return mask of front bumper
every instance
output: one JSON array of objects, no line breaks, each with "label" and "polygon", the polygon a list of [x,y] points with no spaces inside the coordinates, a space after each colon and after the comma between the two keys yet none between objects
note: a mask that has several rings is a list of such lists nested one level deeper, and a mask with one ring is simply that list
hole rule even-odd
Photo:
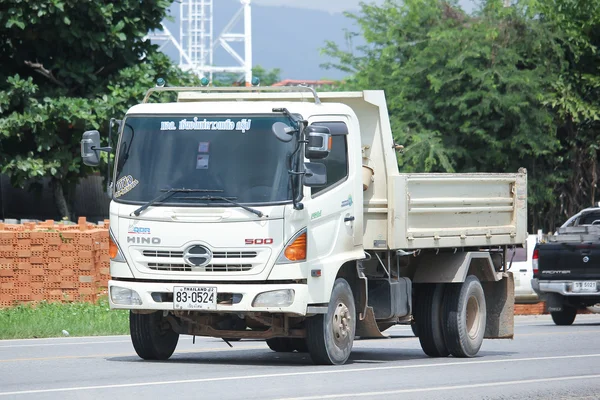
[{"label": "front bumper", "polygon": [[[541,296],[546,293],[555,293],[560,294],[564,296],[600,296],[600,291],[592,292],[577,292],[572,290],[573,281],[541,281],[535,277],[531,282],[533,290]],[[600,285],[596,286],[600,287]]]},{"label": "front bumper", "polygon": [[[303,316],[307,314],[307,303],[309,296],[308,285],[304,284],[228,284],[214,283],[192,284],[183,282],[179,283],[141,282],[119,281],[112,280],[108,281],[110,307],[114,309],[147,310],[174,310],[172,295],[175,286],[205,286],[216,287],[217,294],[235,294],[235,302],[218,302],[216,310],[204,310],[201,312],[229,313],[252,312],[261,312],[293,314]],[[285,307],[254,307],[252,303],[258,294],[271,291],[293,289],[295,293],[293,303]],[[110,294],[113,286],[130,289],[138,293],[142,305],[127,305],[115,304]]]}]

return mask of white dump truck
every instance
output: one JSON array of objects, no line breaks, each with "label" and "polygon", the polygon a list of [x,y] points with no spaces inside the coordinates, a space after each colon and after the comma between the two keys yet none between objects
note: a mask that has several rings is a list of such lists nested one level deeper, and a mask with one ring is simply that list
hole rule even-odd
[{"label": "white dump truck", "polygon": [[[317,93],[309,87],[188,88],[158,87],[150,89],[143,102],[130,108],[122,120],[110,122],[119,129],[114,158],[109,156],[110,186],[110,267],[109,296],[111,308],[130,310],[131,339],[138,355],[144,359],[168,359],[174,351],[180,334],[218,337],[228,341],[246,338],[264,339],[274,352],[308,352],[316,364],[343,364],[349,359],[355,338],[383,337],[382,332],[396,324],[412,324],[426,355],[436,357],[475,357],[484,338],[513,338],[514,281],[508,269],[507,248],[526,242],[526,170],[510,173],[399,173],[397,160],[399,145],[394,143],[383,91]],[[113,153],[111,147],[100,147],[99,131],[87,131],[82,138],[82,156],[87,165],[99,165],[101,151]],[[176,91],[177,102],[163,103],[148,100]]]}]

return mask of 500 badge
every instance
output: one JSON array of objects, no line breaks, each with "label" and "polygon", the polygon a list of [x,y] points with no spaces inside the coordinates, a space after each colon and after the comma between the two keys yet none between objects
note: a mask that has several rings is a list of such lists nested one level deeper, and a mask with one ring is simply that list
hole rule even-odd
[{"label": "500 badge", "polygon": [[119,197],[127,193],[137,186],[139,182],[130,175],[128,175],[121,178],[115,183],[115,187],[116,191],[115,193],[115,197]]}]

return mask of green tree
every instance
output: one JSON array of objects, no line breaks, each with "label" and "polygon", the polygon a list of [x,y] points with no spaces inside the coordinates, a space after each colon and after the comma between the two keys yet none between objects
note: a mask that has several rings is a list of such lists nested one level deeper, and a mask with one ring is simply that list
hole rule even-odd
[{"label": "green tree", "polygon": [[529,194],[530,228],[553,229],[561,211],[571,213],[593,194],[597,175],[597,141],[598,69],[596,45],[598,34],[598,2],[581,2],[576,0],[544,1],[521,1],[510,7],[503,7],[503,1],[489,0],[473,15],[466,14],[452,1],[426,0],[385,1],[382,5],[363,4],[359,15],[348,15],[358,23],[367,45],[352,51],[343,51],[333,43],[328,43],[323,51],[337,61],[328,65],[351,73],[340,89],[385,89],[395,139],[406,146],[406,152],[398,160],[403,171],[425,171],[492,172],[515,171],[522,166],[529,169]]},{"label": "green tree", "polygon": [[89,129],[106,129],[109,117],[121,115],[132,102],[139,101],[147,87],[152,86],[156,76],[161,76],[175,84],[179,78],[188,81],[192,78],[180,72],[144,38],[148,31],[159,28],[171,1],[163,0],[82,1],[78,0],[5,0],[0,10],[0,84],[0,171],[10,176],[13,185],[23,187],[44,177],[49,177],[58,210],[62,216],[72,217],[70,205],[74,186],[80,178],[90,173],[92,169],[82,166],[79,151],[79,140],[83,131]]},{"label": "green tree", "polygon": [[551,229],[582,208],[593,206],[600,198],[597,187],[600,173],[599,155],[600,135],[600,2],[571,0],[550,1],[532,0],[527,4],[538,21],[548,26],[555,34],[557,45],[561,47],[564,55],[559,75],[552,85],[554,91],[543,101],[554,111],[560,146],[554,157],[538,160],[539,166],[548,172],[548,189],[555,201],[549,202],[537,210],[540,219],[549,214],[552,220]]}]

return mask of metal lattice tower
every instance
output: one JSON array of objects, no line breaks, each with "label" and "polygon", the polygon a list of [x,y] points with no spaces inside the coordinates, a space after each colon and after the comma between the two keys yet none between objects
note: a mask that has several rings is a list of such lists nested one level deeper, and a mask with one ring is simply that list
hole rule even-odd
[{"label": "metal lattice tower", "polygon": [[[163,23],[161,32],[153,32],[146,36],[155,43],[160,44],[159,50],[162,50],[170,45],[174,46],[178,53],[180,67],[185,70],[192,71],[200,76],[208,76],[212,80],[213,73],[220,72],[240,73],[248,84],[252,79],[252,46],[251,23],[251,0],[240,0],[241,6],[217,38],[213,38],[213,0],[182,0],[180,4],[179,36],[177,40]],[[220,46],[231,56],[232,61],[226,65],[214,65],[213,52]],[[243,57],[230,45],[234,42],[244,42]],[[233,32],[243,16],[243,33]]]}]

